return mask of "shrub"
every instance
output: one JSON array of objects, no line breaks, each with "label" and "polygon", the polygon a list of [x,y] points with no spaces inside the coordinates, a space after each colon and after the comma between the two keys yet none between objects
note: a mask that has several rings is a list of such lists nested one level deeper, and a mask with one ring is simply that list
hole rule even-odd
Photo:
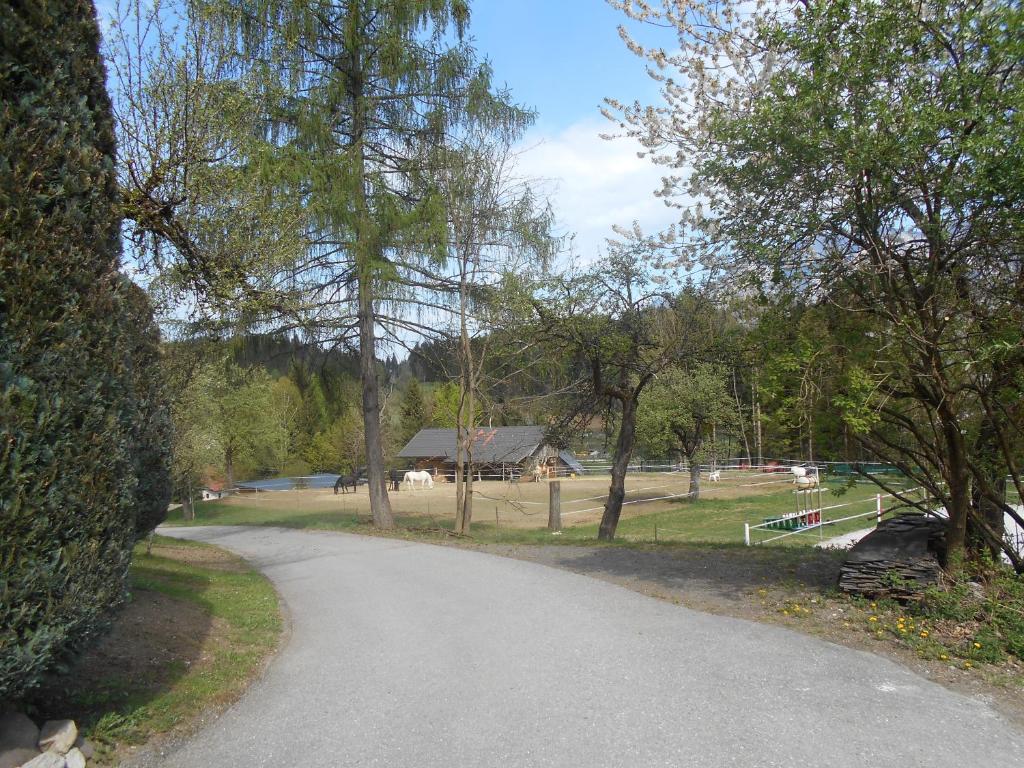
[{"label": "shrub", "polygon": [[167,389],[161,374],[160,357],[160,336],[147,295],[142,289],[125,278],[123,282],[128,319],[134,331],[130,357],[132,392],[137,412],[137,418],[133,426],[133,458],[137,482],[135,496],[136,517],[135,526],[136,536],[140,538],[149,534],[165,519],[172,492],[171,461],[171,447],[173,439],[173,429]]},{"label": "shrub", "polygon": [[137,495],[158,496],[137,484],[135,442],[148,431],[134,393],[142,369],[133,373],[132,355],[140,343],[134,322],[126,311],[132,299],[119,273],[120,223],[117,215],[112,119],[98,47],[99,35],[91,0],[50,0],[45,3],[0,1],[0,393],[0,701],[18,697],[67,654],[96,637],[121,601],[136,530]]}]

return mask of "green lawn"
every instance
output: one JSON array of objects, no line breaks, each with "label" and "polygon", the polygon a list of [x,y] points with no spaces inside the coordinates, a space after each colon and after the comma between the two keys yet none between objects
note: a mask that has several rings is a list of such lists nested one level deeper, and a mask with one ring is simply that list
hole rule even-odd
[{"label": "green lawn", "polygon": [[[680,502],[667,511],[633,515],[635,507],[627,506],[629,513],[618,525],[618,538],[623,542],[661,542],[735,544],[743,542],[744,523],[758,524],[769,518],[795,511],[795,495],[789,486],[773,493],[753,495],[736,499],[714,499],[713,492],[695,503]],[[262,525],[368,533],[374,532],[365,513],[333,509],[313,509],[302,505],[300,498],[291,492],[282,492],[257,503],[235,498],[230,504],[215,501],[197,504],[197,520],[185,524],[177,512],[168,523],[179,525]],[[553,536],[541,527],[546,521],[546,512],[538,517],[538,529],[502,527],[486,516],[489,504],[480,504],[472,530],[473,538],[483,542],[560,543],[579,543],[593,541],[597,534],[597,524],[573,525],[571,516],[564,517],[565,529],[561,536]],[[873,485],[859,484],[836,496],[832,491],[844,487],[838,481],[822,489],[822,506],[853,503],[851,507],[825,511],[825,521],[873,510],[871,502],[877,490]],[[443,530],[450,529],[452,516],[437,510],[432,521],[421,517],[397,517],[399,529],[394,535],[419,537],[444,536]],[[872,516],[825,527],[820,536],[826,538],[875,525]],[[810,545],[819,540],[819,532],[814,530],[779,540],[778,545]],[[752,537],[756,542],[784,531],[760,531]]]}]

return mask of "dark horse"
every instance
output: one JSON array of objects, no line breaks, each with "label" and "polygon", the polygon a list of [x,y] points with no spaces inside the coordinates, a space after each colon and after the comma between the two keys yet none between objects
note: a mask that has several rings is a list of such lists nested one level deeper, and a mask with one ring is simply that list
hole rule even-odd
[{"label": "dark horse", "polygon": [[339,476],[334,486],[334,494],[337,495],[340,487],[341,493],[347,493],[348,486],[352,488],[353,493],[356,492],[358,482],[362,473],[361,469],[349,474]]},{"label": "dark horse", "polygon": [[389,472],[389,490],[397,492],[401,490],[401,484],[404,477],[404,470],[392,469]]}]

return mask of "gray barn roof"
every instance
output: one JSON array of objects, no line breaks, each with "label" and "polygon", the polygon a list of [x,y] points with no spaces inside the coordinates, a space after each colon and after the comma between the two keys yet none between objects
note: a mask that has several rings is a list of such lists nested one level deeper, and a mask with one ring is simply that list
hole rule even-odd
[{"label": "gray barn roof", "polygon": [[574,472],[581,475],[586,473],[585,469],[571,452],[567,450],[560,450],[559,455],[560,459]]},{"label": "gray barn roof", "polygon": [[[518,463],[533,454],[544,440],[544,428],[540,426],[522,426],[518,427],[478,428],[474,433],[473,464]],[[396,456],[403,458],[437,458],[454,461],[456,456],[456,429],[428,428],[420,430]]]}]

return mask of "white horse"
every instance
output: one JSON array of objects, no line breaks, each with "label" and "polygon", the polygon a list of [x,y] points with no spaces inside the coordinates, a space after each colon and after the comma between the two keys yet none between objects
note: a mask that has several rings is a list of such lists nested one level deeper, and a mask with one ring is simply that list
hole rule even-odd
[{"label": "white horse", "polygon": [[421,487],[426,488],[434,488],[434,483],[431,474],[426,471],[409,471],[405,473],[403,482],[408,483],[411,489],[415,489],[417,481],[421,483]]},{"label": "white horse", "polygon": [[721,477],[721,470],[715,470],[709,472],[708,478],[709,482],[716,482],[720,481]]}]

